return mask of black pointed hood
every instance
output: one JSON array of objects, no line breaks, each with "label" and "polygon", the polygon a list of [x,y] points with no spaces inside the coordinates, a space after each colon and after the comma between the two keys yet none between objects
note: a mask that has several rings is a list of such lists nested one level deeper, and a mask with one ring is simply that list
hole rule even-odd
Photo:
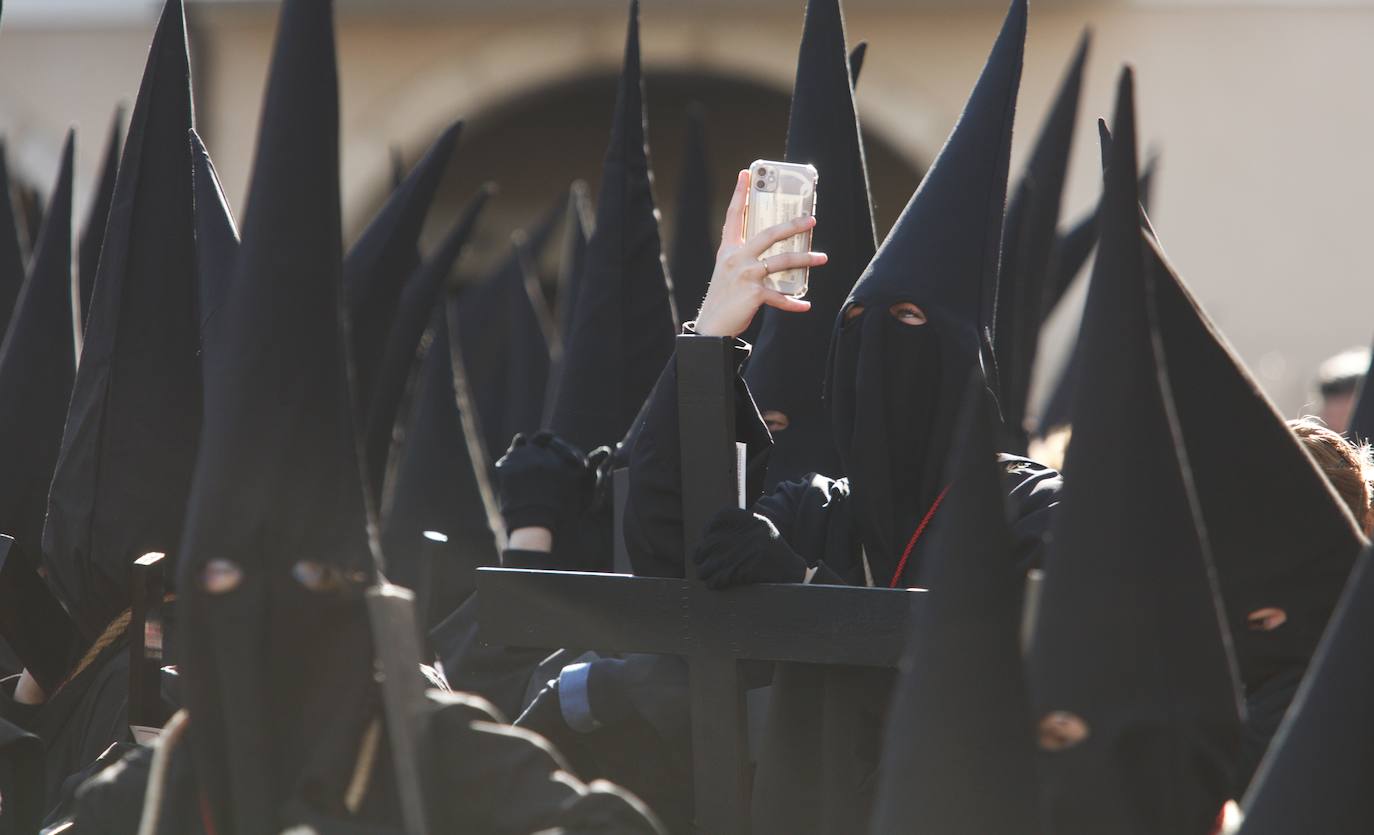
[{"label": "black pointed hood", "polygon": [[179,560],[178,591],[185,615],[178,620],[184,701],[194,719],[189,730],[197,780],[216,830],[223,833],[277,832],[296,822],[282,810],[302,784],[334,798],[345,792],[365,725],[375,713],[371,642],[361,592],[375,574],[347,380],[342,318],[337,78],[331,3],[326,0],[284,0],[268,78],[240,248],[220,321],[223,341],[204,363],[205,420]]},{"label": "black pointed hood", "polygon": [[843,472],[829,418],[822,401],[827,349],[835,318],[858,277],[868,265],[876,250],[870,197],[860,129],[855,109],[840,0],[809,0],[798,60],[787,139],[786,161],[813,164],[819,172],[822,202],[811,248],[828,254],[826,265],[812,269],[808,293],[811,309],[803,314],[786,313],[767,307],[760,312],[761,326],[744,376],[761,411],[784,414],[787,428],[775,433],[767,477],[768,486],[816,472],[838,477]]},{"label": "black pointed hood", "polygon": [[0,140],[0,335],[1,339],[13,313],[25,276],[24,251],[21,245],[19,231],[12,198],[4,143]]},{"label": "black pointed hood", "polygon": [[408,413],[397,420],[404,429],[388,477],[384,505],[383,548],[387,558],[389,579],[403,585],[418,584],[423,575],[424,531],[437,531],[449,537],[444,556],[464,560],[461,569],[446,575],[466,582],[463,586],[443,591],[449,600],[464,598],[471,589],[473,567],[497,564],[499,556],[493,530],[494,492],[488,478],[490,464],[478,436],[472,401],[450,331],[457,314],[452,302],[439,301],[418,357]]},{"label": "black pointed hood", "polygon": [[[1093,210],[1058,236],[1050,263],[1042,306],[1042,317],[1048,317],[1059,303],[1090,256],[1097,243],[1097,209]],[[1149,156],[1139,179],[1138,187],[1141,205],[1149,213],[1153,186],[1157,173],[1159,158],[1157,151]]]},{"label": "black pointed hood", "polygon": [[[1060,237],[1051,260],[1050,279],[1046,284],[1042,312],[1042,321],[1052,313],[1076,275],[1091,254],[1097,243],[1097,209]],[[1071,405],[1081,363],[1075,339],[1036,420],[1035,434],[1041,437],[1070,425]],[[1138,192],[1142,209],[1148,213],[1150,193],[1159,155],[1151,154],[1138,181]],[[1098,124],[1104,168],[1110,142],[1110,132],[1103,120],[1099,119]]]},{"label": "black pointed hood", "polygon": [[699,103],[688,107],[682,166],[679,176],[670,271],[676,307],[681,318],[688,319],[694,317],[702,302],[714,268],[717,231],[712,209],[712,194],[705,136],[704,114]]},{"label": "black pointed hood", "polygon": [[48,491],[61,443],[63,424],[71,394],[76,365],[72,308],[72,190],[74,133],[69,131],[60,156],[61,162],[44,221],[0,351],[0,460],[7,462],[0,480],[0,532],[12,535],[32,561],[39,558]]},{"label": "black pointed hood", "polygon": [[385,480],[398,414],[416,359],[416,352],[448,277],[472,234],[488,200],[496,192],[493,184],[485,184],[475,195],[433,253],[408,280],[399,300],[367,415],[365,444],[368,479],[380,506],[383,506],[381,490]]},{"label": "black pointed hood", "polygon": [[200,327],[192,202],[192,161],[187,137],[192,121],[191,81],[182,0],[167,0],[154,37],[118,172],[60,454],[52,482],[43,546],[48,578],[87,639],[92,641],[131,603],[130,581],[133,561],[152,551],[176,555],[201,424]]},{"label": "black pointed hood", "polygon": [[[529,429],[511,429],[512,425],[529,422],[514,416],[529,414],[531,392],[540,385],[538,400],[541,410],[550,359],[551,316],[537,287],[531,289],[531,264],[539,261],[564,216],[564,194],[526,231],[513,232],[507,254],[487,278],[459,295],[457,337],[486,452],[492,463],[503,454],[515,432]],[[535,415],[537,427],[542,410]]]},{"label": "black pointed hood", "polygon": [[[1041,747],[1041,778],[1047,829],[1059,835],[1159,832],[1208,835],[1229,793],[1231,768],[1239,738],[1239,705],[1214,577],[1197,518],[1186,451],[1172,417],[1169,372],[1154,343],[1160,337],[1151,316],[1152,281],[1146,265],[1138,202],[1132,77],[1128,68],[1120,81],[1113,146],[1101,211],[1100,246],[1084,315],[1082,382],[1074,401],[1074,430],[1062,507],[1053,527],[1028,670]],[[1087,734],[1073,743],[1075,727]]]},{"label": "black pointed hood", "polygon": [[[1174,402],[1194,475],[1194,482],[1223,597],[1243,683],[1250,692],[1280,673],[1303,669],[1313,653],[1365,541],[1345,505],[1279,413],[1187,289],[1151,234],[1145,256],[1154,276],[1161,343],[1169,363]],[[1269,606],[1284,610],[1288,619],[1274,631],[1256,631],[1248,625],[1248,614]]]},{"label": "black pointed hood", "polygon": [[1369,551],[1360,557],[1329,630],[1294,701],[1244,802],[1245,820],[1238,835],[1288,835],[1299,832],[1352,833],[1367,832],[1374,815],[1374,795],[1369,790],[1367,778],[1374,758],[1374,742],[1366,731],[1370,705],[1374,697],[1374,666],[1369,663],[1374,647],[1374,572]]},{"label": "black pointed hood", "polygon": [[199,136],[193,129],[190,133],[197,266],[202,339],[207,346],[213,346],[216,317],[223,305],[233,272],[239,244],[238,232],[231,209],[210,156]]},{"label": "black pointed hood", "polygon": [[630,6],[624,60],[597,201],[596,224],[589,245],[571,328],[568,334],[549,428],[573,444],[588,449],[622,439],[672,353],[677,319],[661,251],[661,242],[652,189],[644,113],[639,38],[639,6],[636,0]]},{"label": "black pointed hood", "polygon": [[77,270],[80,294],[80,316],[81,328],[85,327],[107,222],[115,187],[117,170],[120,162],[124,113],[123,107],[118,107],[114,114],[94,195],[80,239]]},{"label": "black pointed hood", "polygon": [[1012,541],[1006,518],[1006,497],[994,444],[996,419],[984,379],[976,371],[968,384],[949,468],[951,486],[931,535],[935,564],[928,566],[931,592],[914,621],[886,729],[879,790],[870,832],[883,833],[906,831],[918,820],[922,830],[948,835],[1034,835],[1039,814],[1030,708],[1021,663],[1020,614],[1023,579],[1012,557]]},{"label": "black pointed hood", "polygon": [[[860,534],[872,573],[883,584],[904,585],[904,578],[897,575],[903,545],[942,491],[942,471],[964,383],[972,369],[987,363],[984,318],[997,272],[1013,118],[1022,65],[1027,13],[1025,0],[1014,0],[980,77],[943,149],[835,318],[825,385],[835,444],[854,493]],[[919,317],[901,321],[891,312],[903,304],[920,306],[925,324],[909,324]],[[918,572],[921,550],[909,570]]]},{"label": "black pointed hood", "polygon": [[1001,393],[1000,401],[1004,426],[1003,449],[1022,455],[1026,450],[1027,438],[1024,420],[1040,332],[1043,298],[1057,233],[1061,199],[1068,166],[1090,37],[1084,32],[1033,149],[1027,168],[1010,198],[1003,230],[1001,266],[995,312],[994,343]]},{"label": "black pointed hood", "polygon": [[344,298],[350,326],[351,354],[355,388],[361,415],[365,415],[371,399],[396,307],[405,283],[419,264],[418,238],[441,180],[453,155],[463,123],[458,120],[444,130],[402,183],[395,190],[349,251],[344,261]]}]

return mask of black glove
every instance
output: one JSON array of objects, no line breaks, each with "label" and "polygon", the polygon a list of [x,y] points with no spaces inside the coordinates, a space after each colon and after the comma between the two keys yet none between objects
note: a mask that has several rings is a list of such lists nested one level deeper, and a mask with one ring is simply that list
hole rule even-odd
[{"label": "black glove", "polygon": [[508,451],[495,465],[500,507],[508,530],[530,527],[544,527],[554,531],[558,518],[570,510],[575,512],[583,506],[595,477],[594,471],[589,470],[580,451],[551,433],[540,432],[527,439],[522,433],[515,436]]},{"label": "black glove", "polygon": [[699,577],[709,588],[717,589],[746,584],[763,583],[798,583],[804,580],[808,564],[789,547],[771,521],[762,516],[743,509],[727,508],[717,513],[708,524],[704,535],[693,554]]}]

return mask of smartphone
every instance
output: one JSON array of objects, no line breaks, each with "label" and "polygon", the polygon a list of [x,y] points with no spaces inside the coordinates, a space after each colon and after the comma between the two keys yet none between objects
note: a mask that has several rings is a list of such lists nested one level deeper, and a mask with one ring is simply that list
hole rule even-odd
[{"label": "smartphone", "polygon": [[[767,160],[756,160],[749,166],[750,184],[746,200],[745,240],[776,224],[815,214],[818,174],[815,166]],[[804,297],[808,288],[809,268],[804,267],[769,274],[765,280],[766,287],[796,298]],[[806,252],[810,250],[812,237],[811,229],[770,246],[763,254],[763,258],[789,252]]]}]

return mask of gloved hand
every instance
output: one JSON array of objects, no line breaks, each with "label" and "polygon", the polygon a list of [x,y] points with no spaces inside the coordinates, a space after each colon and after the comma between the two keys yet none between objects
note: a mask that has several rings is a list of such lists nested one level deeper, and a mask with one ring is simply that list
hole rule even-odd
[{"label": "gloved hand", "polygon": [[575,512],[583,506],[595,477],[594,471],[588,469],[584,456],[576,448],[549,432],[539,432],[527,439],[522,433],[515,436],[507,452],[495,465],[500,508],[508,530],[530,527],[542,527],[555,530],[557,520],[562,513],[570,509]]},{"label": "gloved hand", "polygon": [[807,563],[790,548],[771,521],[762,516],[743,509],[727,508],[717,513],[708,524],[705,534],[693,554],[699,577],[708,588],[719,589],[738,585],[760,583],[798,583],[804,580]]}]

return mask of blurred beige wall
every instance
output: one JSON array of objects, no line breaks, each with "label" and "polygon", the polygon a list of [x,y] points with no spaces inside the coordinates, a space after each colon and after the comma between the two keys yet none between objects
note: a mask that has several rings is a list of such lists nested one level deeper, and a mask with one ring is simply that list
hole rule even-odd
[{"label": "blurred beige wall", "polygon": [[[1141,138],[1163,154],[1152,214],[1164,245],[1220,327],[1287,414],[1304,411],[1314,367],[1328,353],[1367,342],[1374,330],[1374,286],[1367,263],[1374,171],[1365,151],[1374,129],[1374,4],[1187,2],[1137,2],[1033,4],[1012,170],[1017,173],[1075,40],[1084,26],[1092,26],[1094,42],[1067,199],[1066,221],[1092,206],[1098,185],[1095,117],[1109,115],[1116,71],[1124,60],[1137,67]],[[450,12],[440,3],[402,19],[384,3],[346,5],[339,15],[346,229],[357,231],[388,177],[388,149],[399,142],[412,161],[443,123],[460,115],[476,116],[514,94],[619,64],[625,9],[621,1],[478,3],[463,0]],[[0,131],[9,141],[12,166],[47,189],[63,129],[74,122],[81,130],[78,190],[84,207],[113,104],[133,100],[155,13],[152,7],[123,21],[83,23],[81,19],[6,21],[0,40]],[[863,124],[924,167],[938,149],[972,84],[1001,18],[1000,4],[895,3],[890,0],[846,0],[849,40],[871,43],[858,96]],[[790,87],[804,2],[710,3],[646,0],[642,23],[646,66],[733,74],[785,90]],[[271,3],[200,4],[191,7],[200,124],[237,209],[245,187],[274,19]],[[1047,336],[1046,365],[1054,366],[1073,317],[1064,315]],[[544,136],[511,136],[512,143],[543,155],[555,151]]]}]

